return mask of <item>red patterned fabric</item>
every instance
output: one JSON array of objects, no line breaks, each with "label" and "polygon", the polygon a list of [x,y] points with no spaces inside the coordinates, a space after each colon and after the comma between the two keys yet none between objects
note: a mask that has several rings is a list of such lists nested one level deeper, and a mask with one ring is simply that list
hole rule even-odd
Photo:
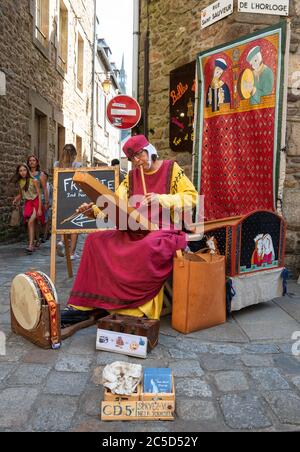
[{"label": "red patterned fabric", "polygon": [[203,140],[202,165],[202,173],[201,180],[202,194],[205,194],[205,216],[209,219],[216,219],[246,214],[251,211],[263,209],[272,210],[274,206],[273,193],[274,141],[274,109],[262,109],[244,113],[219,116],[205,120]]}]

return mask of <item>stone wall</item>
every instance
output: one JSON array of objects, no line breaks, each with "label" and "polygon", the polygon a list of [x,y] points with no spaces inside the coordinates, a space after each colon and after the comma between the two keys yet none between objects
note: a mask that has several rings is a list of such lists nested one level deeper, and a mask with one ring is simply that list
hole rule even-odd
[{"label": "stone wall", "polygon": [[[6,75],[6,93],[0,97],[0,241],[19,235],[17,230],[8,228],[12,199],[17,190],[8,183],[18,163],[23,162],[29,154],[40,152],[36,144],[35,116],[40,113],[44,119],[45,135],[43,146],[42,163],[44,168],[51,172],[54,160],[58,157],[58,126],[65,127],[65,141],[76,144],[76,136],[81,136],[83,144],[82,158],[86,161],[90,161],[91,138],[92,68],[93,58],[94,0],[63,0],[68,12],[68,66],[65,72],[61,71],[58,62],[59,37],[58,32],[58,9],[59,1],[49,0],[49,40],[46,48],[41,47],[35,38],[35,0],[0,0],[0,71]],[[78,31],[83,36],[85,49],[84,62],[84,90],[81,94],[76,87],[76,39]]]},{"label": "stone wall", "polygon": [[[195,59],[198,53],[255,31],[277,23],[280,19],[276,16],[240,13],[236,12],[224,20],[201,31],[200,24],[201,10],[213,2],[210,0],[204,0],[200,2],[196,0],[179,0],[175,2],[171,0],[141,0],[140,7],[140,32],[139,79],[139,100],[143,106],[144,78],[144,43],[147,27],[147,4],[148,2],[150,33],[150,82],[149,105],[149,129],[154,133],[149,137],[158,148],[163,158],[174,158],[184,167],[189,175],[191,171],[192,158],[190,154],[172,152],[169,147],[169,72]],[[295,85],[295,71],[300,71],[300,11],[299,0],[291,0],[292,37],[289,73],[288,140],[288,157],[284,195],[284,211],[289,225],[287,255],[287,265],[295,274],[300,271],[300,91],[292,93],[293,73]]]}]

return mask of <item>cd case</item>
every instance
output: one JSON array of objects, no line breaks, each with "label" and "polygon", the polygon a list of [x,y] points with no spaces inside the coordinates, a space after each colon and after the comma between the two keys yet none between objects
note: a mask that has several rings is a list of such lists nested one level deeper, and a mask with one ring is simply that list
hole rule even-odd
[{"label": "cd case", "polygon": [[146,368],[144,371],[144,393],[153,393],[157,394],[164,393],[172,393],[173,388],[172,387],[172,373],[171,369],[167,368]]}]

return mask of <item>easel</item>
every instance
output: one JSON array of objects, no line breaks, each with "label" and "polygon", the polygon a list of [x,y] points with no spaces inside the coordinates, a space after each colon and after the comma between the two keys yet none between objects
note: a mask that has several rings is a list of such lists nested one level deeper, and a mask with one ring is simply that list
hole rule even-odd
[{"label": "easel", "polygon": [[[54,170],[53,187],[53,197],[52,220],[51,248],[50,269],[50,277],[54,284],[56,279],[56,250],[57,236],[63,236],[66,262],[68,277],[72,279],[74,275],[70,252],[69,237],[73,233],[78,235],[99,232],[99,229],[65,229],[61,229],[57,223],[59,194],[58,181],[60,173],[73,173],[74,176],[77,172],[84,173],[95,172],[99,173],[104,172],[113,171],[114,173],[115,188],[117,189],[119,185],[119,167],[106,167],[100,168],[91,168],[69,169],[61,169],[57,168]],[[86,202],[90,202],[88,199]]]},{"label": "easel", "polygon": [[[57,234],[53,232],[52,231],[51,240],[51,251],[50,272],[50,276],[51,280],[55,283],[56,275],[56,240]],[[62,234],[64,239],[64,244],[66,261],[67,265],[68,276],[69,278],[73,278],[73,268],[71,258],[69,242],[69,234]]]}]

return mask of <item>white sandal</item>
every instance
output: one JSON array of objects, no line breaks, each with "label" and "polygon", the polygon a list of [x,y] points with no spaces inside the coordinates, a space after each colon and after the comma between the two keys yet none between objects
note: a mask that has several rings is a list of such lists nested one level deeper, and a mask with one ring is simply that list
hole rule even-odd
[{"label": "white sandal", "polygon": [[63,257],[65,256],[64,247],[63,241],[62,243],[61,241],[57,243],[56,250],[58,256]]}]

